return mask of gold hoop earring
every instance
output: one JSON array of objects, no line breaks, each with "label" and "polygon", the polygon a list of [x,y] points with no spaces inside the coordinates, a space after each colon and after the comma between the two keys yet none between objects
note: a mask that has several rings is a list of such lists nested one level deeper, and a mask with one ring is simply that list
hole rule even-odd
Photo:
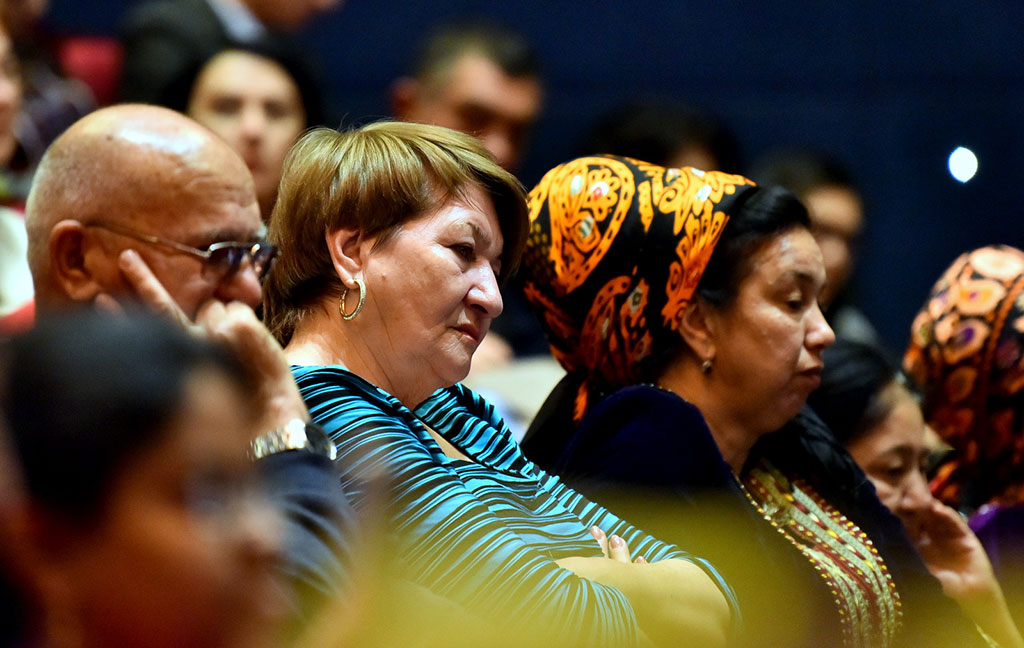
[{"label": "gold hoop earring", "polygon": [[705,359],[702,363],[700,367],[701,371],[704,375],[708,375],[711,373],[712,365],[712,359]]},{"label": "gold hoop earring", "polygon": [[347,286],[339,299],[339,311],[343,319],[347,321],[356,317],[361,311],[365,303],[366,289],[364,282],[360,278],[355,278],[359,293],[358,303],[354,310],[350,314],[346,314],[346,297],[349,291]]}]

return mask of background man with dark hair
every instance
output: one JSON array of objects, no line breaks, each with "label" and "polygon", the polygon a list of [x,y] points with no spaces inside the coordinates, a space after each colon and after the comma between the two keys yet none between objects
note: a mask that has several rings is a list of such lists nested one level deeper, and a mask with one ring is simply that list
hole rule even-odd
[{"label": "background man with dark hair", "polygon": [[542,96],[538,60],[533,48],[520,34],[498,26],[482,23],[452,23],[441,27],[429,34],[419,47],[409,76],[398,79],[392,88],[392,111],[398,119],[444,126],[477,136],[503,167],[514,171],[522,157],[530,128],[541,110]]}]

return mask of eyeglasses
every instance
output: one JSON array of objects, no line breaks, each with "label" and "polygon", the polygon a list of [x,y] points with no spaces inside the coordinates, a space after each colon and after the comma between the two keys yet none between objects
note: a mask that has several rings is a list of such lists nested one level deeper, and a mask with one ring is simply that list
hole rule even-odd
[{"label": "eyeglasses", "polygon": [[265,241],[238,242],[234,241],[216,242],[203,249],[194,247],[152,235],[143,233],[121,225],[101,222],[87,223],[85,227],[95,227],[152,244],[162,245],[197,258],[221,276],[228,276],[237,272],[244,260],[248,260],[258,278],[262,280],[270,270],[278,251],[276,246]]}]

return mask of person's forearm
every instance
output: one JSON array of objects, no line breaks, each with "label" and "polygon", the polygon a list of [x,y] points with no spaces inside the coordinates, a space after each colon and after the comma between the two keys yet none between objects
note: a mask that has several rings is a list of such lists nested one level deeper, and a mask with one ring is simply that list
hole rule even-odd
[{"label": "person's forearm", "polygon": [[964,612],[976,625],[981,631],[1002,648],[1024,648],[1024,639],[1013,620],[1001,589],[997,583],[993,580],[993,587],[985,593],[968,597],[963,596],[954,599]]},{"label": "person's forearm", "polygon": [[668,560],[655,563],[640,565],[605,559],[568,558],[557,561],[559,565],[585,578],[619,590],[626,596],[633,608],[642,633],[657,646],[673,646],[683,644],[707,646],[725,646],[730,614],[728,604],[718,588],[706,573],[694,564],[681,560]]}]

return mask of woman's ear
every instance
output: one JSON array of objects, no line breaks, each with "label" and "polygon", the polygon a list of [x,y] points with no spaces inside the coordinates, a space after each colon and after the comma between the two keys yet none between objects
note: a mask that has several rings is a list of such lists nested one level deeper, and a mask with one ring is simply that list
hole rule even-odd
[{"label": "woman's ear", "polygon": [[717,351],[714,333],[715,329],[711,307],[699,299],[695,298],[687,304],[680,322],[679,331],[685,342],[698,358],[698,362],[713,360]]},{"label": "woman's ear", "polygon": [[356,288],[355,279],[360,276],[367,257],[372,247],[367,239],[360,230],[340,228],[326,232],[325,239],[334,269],[345,287]]}]

